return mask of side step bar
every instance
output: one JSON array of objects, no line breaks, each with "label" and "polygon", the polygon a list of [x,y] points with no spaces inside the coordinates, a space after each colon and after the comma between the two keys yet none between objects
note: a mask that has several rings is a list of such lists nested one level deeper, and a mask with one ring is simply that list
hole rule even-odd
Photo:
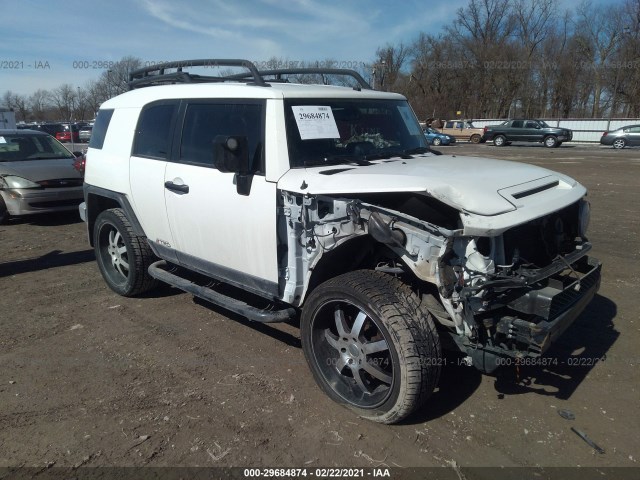
[{"label": "side step bar", "polygon": [[215,291],[210,288],[201,286],[194,283],[189,280],[174,274],[165,270],[168,262],[161,260],[149,265],[148,272],[152,277],[215,304],[240,315],[252,321],[263,323],[271,323],[284,322],[290,320],[296,316],[296,311],[291,307],[279,310],[264,310],[251,306],[246,303]]}]

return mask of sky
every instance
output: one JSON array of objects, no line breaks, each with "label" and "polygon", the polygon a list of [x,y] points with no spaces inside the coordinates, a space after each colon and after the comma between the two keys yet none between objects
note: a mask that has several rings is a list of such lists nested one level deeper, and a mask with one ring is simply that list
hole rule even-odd
[{"label": "sky", "polygon": [[[411,43],[421,31],[436,34],[452,22],[458,9],[467,5],[469,0],[265,0],[192,0],[181,2],[177,0],[67,0],[60,2],[41,0],[0,0],[2,14],[0,42],[0,95],[9,90],[15,93],[29,95],[39,88],[50,90],[66,83],[76,87],[85,86],[90,79],[97,79],[108,64],[129,55],[142,59],[144,65],[167,61],[206,58],[244,58],[260,64],[275,56],[293,62],[333,59],[341,61],[340,66],[348,67],[373,60],[377,48],[386,44]],[[564,5],[573,0],[561,0]]]},{"label": "sky", "polygon": [[0,42],[0,95],[7,91],[29,95],[39,88],[52,89],[66,83],[76,87],[85,85],[89,79],[97,79],[105,66],[128,55],[141,58],[145,63],[203,58],[243,58],[263,63],[275,56],[294,62],[333,59],[340,60],[347,67],[354,62],[371,62],[378,47],[403,41],[410,42],[422,31],[437,33],[445,25],[451,22],[457,9],[466,5],[468,0],[429,1],[405,0],[397,2],[382,0],[196,0],[182,2],[174,0],[120,0],[104,1],[92,0],[55,2],[43,0],[0,0],[2,15]]}]

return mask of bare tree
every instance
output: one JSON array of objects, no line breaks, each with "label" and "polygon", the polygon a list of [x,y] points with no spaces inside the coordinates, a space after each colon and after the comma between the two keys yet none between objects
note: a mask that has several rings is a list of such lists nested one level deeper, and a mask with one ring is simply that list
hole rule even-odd
[{"label": "bare tree", "polygon": [[51,91],[51,98],[53,105],[56,109],[59,120],[71,121],[77,98],[77,93],[71,84],[64,84]]}]

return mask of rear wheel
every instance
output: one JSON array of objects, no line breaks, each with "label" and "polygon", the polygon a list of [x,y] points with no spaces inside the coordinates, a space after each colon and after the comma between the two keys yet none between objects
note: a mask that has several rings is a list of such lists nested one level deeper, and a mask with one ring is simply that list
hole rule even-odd
[{"label": "rear wheel", "polygon": [[439,377],[441,357],[440,344],[431,315],[422,308],[416,295],[393,276],[374,271],[360,270],[336,277],[317,287],[308,298],[303,311],[301,325],[302,346],[308,363],[316,381],[323,391],[335,401],[350,408],[362,417],[382,423],[394,423],[400,421],[424,403],[435,387]]},{"label": "rear wheel", "polygon": [[481,139],[481,136],[477,134],[475,134],[470,137],[471,144],[472,143],[476,144],[480,143]]},{"label": "rear wheel", "polygon": [[625,139],[621,138],[614,140],[613,145],[612,143],[613,148],[617,149],[621,149],[625,147],[626,146],[626,142]]},{"label": "rear wheel", "polygon": [[502,135],[497,135],[493,140],[494,145],[500,147],[505,145],[506,143],[506,138]]},{"label": "rear wheel", "polygon": [[99,214],[94,225],[94,246],[96,258],[101,274],[109,287],[117,293],[124,296],[134,296],[152,289],[157,285],[157,281],[148,274],[147,270],[150,264],[156,259],[144,237],[137,236],[122,209],[109,209]]}]

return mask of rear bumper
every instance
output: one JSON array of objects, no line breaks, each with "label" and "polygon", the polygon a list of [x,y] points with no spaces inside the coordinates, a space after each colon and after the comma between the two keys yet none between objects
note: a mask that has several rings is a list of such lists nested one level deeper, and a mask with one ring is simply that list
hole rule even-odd
[{"label": "rear bumper", "polygon": [[0,192],[7,206],[8,211],[10,215],[16,216],[52,212],[73,210],[76,209],[83,199],[83,190],[81,186],[79,187],[63,188],[54,188],[41,190],[19,189],[11,189]]}]

